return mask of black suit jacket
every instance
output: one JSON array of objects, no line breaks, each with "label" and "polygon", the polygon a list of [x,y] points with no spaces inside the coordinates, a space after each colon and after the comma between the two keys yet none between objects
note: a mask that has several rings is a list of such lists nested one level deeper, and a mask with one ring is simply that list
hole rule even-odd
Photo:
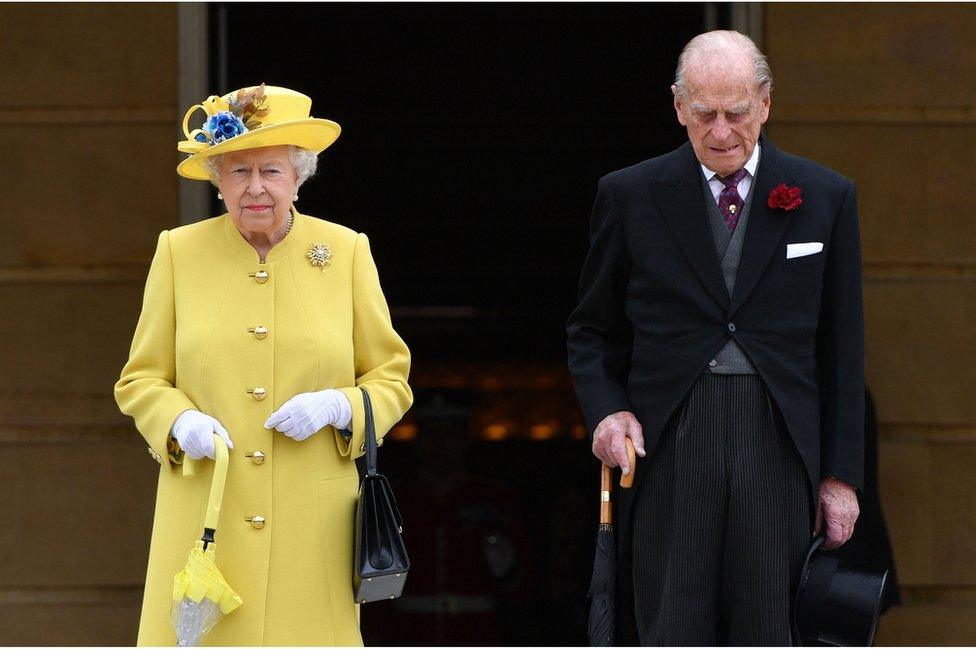
[{"label": "black suit jacket", "polygon": [[[863,475],[864,395],[861,266],[856,194],[853,182],[817,163],[779,151],[764,136],[752,204],[733,296],[726,290],[704,203],[700,165],[689,142],[673,152],[606,175],[599,181],[590,230],[591,247],[581,274],[578,305],[568,323],[569,367],[589,432],[607,415],[620,410],[632,411],[642,424],[649,457],[666,422],[719,349],[731,337],[742,347],[772,394],[805,465],[814,499],[822,476],[836,476],[860,489]],[[791,211],[768,208],[767,197],[781,183],[801,187],[803,204]],[[787,260],[787,243],[823,242],[823,252]],[[636,480],[643,476],[639,459]]]}]

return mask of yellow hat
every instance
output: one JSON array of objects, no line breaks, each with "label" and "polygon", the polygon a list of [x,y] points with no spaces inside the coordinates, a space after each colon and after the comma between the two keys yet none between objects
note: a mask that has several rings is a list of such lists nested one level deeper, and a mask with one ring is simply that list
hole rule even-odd
[{"label": "yellow hat", "polygon": [[[211,156],[239,150],[278,145],[294,145],[320,153],[338,139],[341,129],[338,124],[329,120],[310,117],[311,98],[288,88],[261,85],[237,90],[222,97],[211,96],[202,103],[189,107],[183,118],[183,129],[186,139],[178,144],[178,150],[191,155],[177,166],[177,173],[189,179],[209,180],[204,160]],[[189,129],[189,119],[198,110],[203,110],[206,118],[201,128]]]}]

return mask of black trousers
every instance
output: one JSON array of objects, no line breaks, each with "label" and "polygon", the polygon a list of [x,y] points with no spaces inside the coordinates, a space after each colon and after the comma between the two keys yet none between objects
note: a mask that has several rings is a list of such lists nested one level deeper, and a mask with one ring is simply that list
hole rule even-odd
[{"label": "black trousers", "polygon": [[672,417],[654,451],[634,501],[632,535],[635,618],[642,646],[791,645],[790,610],[798,574],[811,538],[810,496],[804,467],[772,400],[758,375],[705,375],[695,384],[680,413]]}]

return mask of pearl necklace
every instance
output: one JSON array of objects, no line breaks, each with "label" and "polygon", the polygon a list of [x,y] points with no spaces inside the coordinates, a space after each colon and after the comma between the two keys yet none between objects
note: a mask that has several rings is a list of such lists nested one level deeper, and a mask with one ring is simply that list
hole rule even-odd
[{"label": "pearl necklace", "polygon": [[293,214],[289,211],[289,216],[287,224],[284,232],[282,236],[278,241],[279,242],[286,238],[290,231],[292,227],[293,223]]}]

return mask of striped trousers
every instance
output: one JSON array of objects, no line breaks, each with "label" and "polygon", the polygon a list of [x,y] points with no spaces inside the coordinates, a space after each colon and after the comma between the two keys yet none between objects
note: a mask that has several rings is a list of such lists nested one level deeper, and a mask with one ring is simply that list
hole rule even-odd
[{"label": "striped trousers", "polygon": [[811,537],[810,499],[805,470],[780,415],[759,376],[704,374],[665,428],[640,482],[633,507],[632,545],[635,616],[642,646],[790,646],[790,613],[795,584]]}]

